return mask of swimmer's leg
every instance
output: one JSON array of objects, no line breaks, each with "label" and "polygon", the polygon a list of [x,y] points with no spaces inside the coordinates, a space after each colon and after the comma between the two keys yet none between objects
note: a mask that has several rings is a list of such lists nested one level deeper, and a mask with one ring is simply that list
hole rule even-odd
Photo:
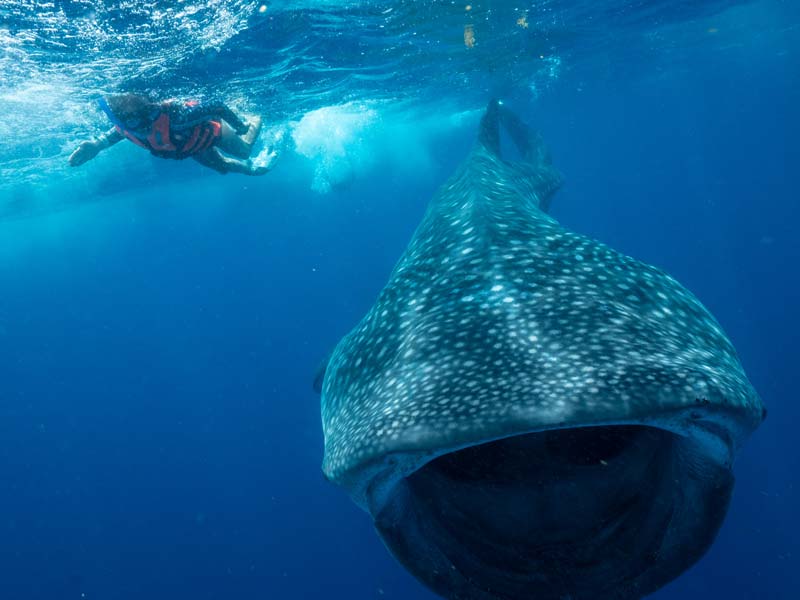
[{"label": "swimmer's leg", "polygon": [[262,118],[259,116],[254,116],[249,121],[250,128],[247,133],[242,136],[243,141],[249,146],[249,150],[251,151],[254,144],[260,133],[262,125]]},{"label": "swimmer's leg", "polygon": [[242,159],[246,159],[250,157],[255,142],[260,132],[262,121],[261,117],[255,117],[249,120],[249,128],[247,132],[240,136],[223,120],[220,138],[215,145],[227,153]]},{"label": "swimmer's leg", "polygon": [[263,175],[269,171],[269,165],[262,165],[256,166],[252,164],[250,160],[244,160],[223,155],[216,147],[211,147],[203,152],[193,156],[197,162],[222,174],[232,173],[240,173],[248,175]]}]

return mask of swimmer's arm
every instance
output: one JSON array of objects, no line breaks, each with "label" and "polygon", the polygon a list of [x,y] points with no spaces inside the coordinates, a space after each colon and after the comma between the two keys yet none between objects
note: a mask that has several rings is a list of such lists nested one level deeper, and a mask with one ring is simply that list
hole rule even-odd
[{"label": "swimmer's arm", "polygon": [[71,154],[68,160],[71,166],[78,166],[92,159],[101,151],[121,141],[124,137],[115,127],[108,131],[97,138],[81,143],[77,149]]},{"label": "swimmer's arm", "polygon": [[121,141],[124,137],[122,133],[121,134],[115,126],[94,140],[95,145],[98,147],[98,151],[103,150]]},{"label": "swimmer's arm", "polygon": [[241,119],[228,107],[221,103],[212,103],[214,104],[200,105],[190,109],[181,121],[182,126],[191,126],[215,119],[221,119],[227,122],[240,136],[248,131],[249,125]]}]

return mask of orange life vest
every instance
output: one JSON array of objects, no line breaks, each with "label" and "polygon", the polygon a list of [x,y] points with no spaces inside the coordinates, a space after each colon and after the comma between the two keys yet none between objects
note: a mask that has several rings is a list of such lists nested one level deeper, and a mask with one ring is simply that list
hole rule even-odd
[{"label": "orange life vest", "polygon": [[[221,134],[221,123],[217,121],[209,121],[197,125],[192,128],[188,139],[179,141],[173,139],[170,129],[170,118],[168,113],[162,111],[155,121],[146,137],[140,137],[131,131],[116,125],[116,129],[128,139],[139,146],[149,150],[154,154],[163,158],[183,159],[199,153],[211,147]],[[186,102],[187,106],[192,106],[193,102]]]}]

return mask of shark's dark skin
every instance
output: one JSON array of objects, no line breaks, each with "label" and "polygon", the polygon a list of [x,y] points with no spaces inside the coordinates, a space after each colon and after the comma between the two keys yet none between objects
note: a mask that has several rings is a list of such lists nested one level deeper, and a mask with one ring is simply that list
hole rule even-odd
[{"label": "shark's dark skin", "polygon": [[[372,309],[337,346],[316,380],[322,394],[326,477],[343,487],[373,517],[377,530],[391,551],[415,576],[444,598],[477,600],[621,600],[641,598],[682,573],[709,548],[723,520],[733,486],[732,463],[736,451],[766,415],[762,403],[748,381],[729,340],[699,301],[667,274],[563,228],[545,212],[561,181],[539,136],[501,105],[492,101],[482,119],[476,147],[432,201],[423,220]],[[510,163],[501,157],[500,128],[506,128],[521,158]]]}]

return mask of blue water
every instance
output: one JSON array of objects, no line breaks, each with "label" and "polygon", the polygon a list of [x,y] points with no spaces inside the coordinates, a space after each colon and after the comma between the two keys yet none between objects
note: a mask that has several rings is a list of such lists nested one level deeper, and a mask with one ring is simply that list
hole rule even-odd
[{"label": "blue water", "polygon": [[[0,599],[45,599],[434,598],[388,555],[365,514],[321,474],[322,444],[318,398],[310,387],[318,362],[369,308],[424,212],[427,200],[466,154],[485,100],[498,94],[543,132],[566,182],[551,210],[564,225],[668,271],[697,295],[724,326],[771,415],[739,454],[733,503],[721,533],[705,558],[653,598],[794,599],[800,586],[800,537],[796,395],[800,303],[797,176],[800,166],[800,9],[796,2],[639,2],[632,0],[517,2],[443,2],[273,2],[260,12],[260,3],[214,0],[194,2],[0,1],[0,428]],[[265,177],[220,176],[193,163],[158,160],[130,144],[119,144],[77,170],[65,165],[75,143],[108,127],[92,99],[123,86],[183,97],[222,97],[243,112],[265,114],[265,139],[282,131],[287,142],[274,171]],[[465,26],[471,25],[476,44],[466,45]]]}]

